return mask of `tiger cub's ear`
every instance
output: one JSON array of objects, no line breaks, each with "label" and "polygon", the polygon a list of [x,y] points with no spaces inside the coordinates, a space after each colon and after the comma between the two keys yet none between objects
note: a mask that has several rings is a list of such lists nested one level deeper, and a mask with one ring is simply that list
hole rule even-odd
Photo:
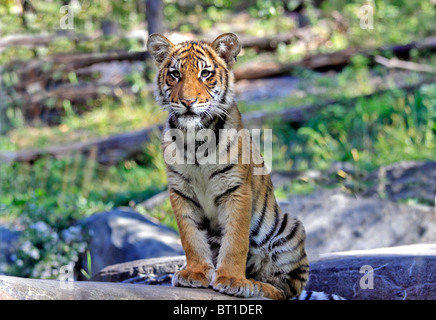
[{"label": "tiger cub's ear", "polygon": [[231,69],[236,61],[236,58],[239,53],[241,49],[241,45],[238,38],[235,34],[231,33],[227,33],[219,36],[213,41],[212,46],[216,52],[226,63],[229,69]]},{"label": "tiger cub's ear", "polygon": [[158,34],[153,34],[149,36],[147,43],[147,47],[149,52],[152,56],[154,60],[157,67],[159,68],[162,63],[167,57],[174,45],[172,42],[162,35]]}]

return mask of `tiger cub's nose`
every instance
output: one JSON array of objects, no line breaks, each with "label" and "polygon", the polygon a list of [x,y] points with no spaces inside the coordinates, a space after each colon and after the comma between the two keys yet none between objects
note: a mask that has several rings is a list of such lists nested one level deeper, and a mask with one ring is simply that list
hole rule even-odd
[{"label": "tiger cub's nose", "polygon": [[197,99],[180,99],[180,101],[185,107],[189,107],[197,101]]}]

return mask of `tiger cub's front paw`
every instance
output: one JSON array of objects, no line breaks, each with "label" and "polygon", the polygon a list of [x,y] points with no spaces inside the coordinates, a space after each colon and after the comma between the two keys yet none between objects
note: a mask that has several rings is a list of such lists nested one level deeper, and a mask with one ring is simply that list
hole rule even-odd
[{"label": "tiger cub's front paw", "polygon": [[207,288],[211,280],[212,274],[212,269],[208,268],[200,268],[187,268],[183,270],[177,271],[172,278],[172,282],[173,286],[194,287],[202,287]]},{"label": "tiger cub's front paw", "polygon": [[240,278],[227,275],[219,275],[215,274],[213,282],[213,288],[214,290],[225,294],[248,298],[259,295],[259,288],[253,285],[253,283],[245,278]]}]

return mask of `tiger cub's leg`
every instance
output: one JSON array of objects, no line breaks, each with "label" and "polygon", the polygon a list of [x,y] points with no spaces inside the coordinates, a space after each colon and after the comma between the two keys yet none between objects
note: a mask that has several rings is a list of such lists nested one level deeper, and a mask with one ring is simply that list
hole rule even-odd
[{"label": "tiger cub's leg", "polygon": [[248,184],[243,183],[231,188],[215,199],[215,203],[219,211],[218,217],[219,223],[224,230],[219,251],[216,270],[213,276],[212,283],[213,289],[222,293],[244,297],[250,297],[258,294],[258,287],[253,285],[251,281],[247,280],[245,275],[247,254],[248,252],[251,215],[251,190]]},{"label": "tiger cub's leg", "polygon": [[214,270],[212,257],[212,253],[208,244],[205,232],[200,230],[198,226],[201,222],[199,218],[201,209],[195,200],[175,189],[169,188],[170,201],[173,208],[178,226],[183,248],[186,256],[186,268],[175,273],[171,283],[175,286],[196,287],[208,287]]}]

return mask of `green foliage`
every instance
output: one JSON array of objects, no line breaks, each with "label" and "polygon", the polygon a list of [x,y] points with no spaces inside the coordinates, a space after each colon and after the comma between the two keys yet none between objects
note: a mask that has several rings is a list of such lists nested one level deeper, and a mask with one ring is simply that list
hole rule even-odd
[{"label": "green foliage", "polygon": [[[436,26],[436,8],[430,1],[422,0],[414,1],[392,0],[373,0],[364,2],[357,0],[322,1],[322,12],[323,16],[331,16],[334,11],[339,12],[345,19],[349,25],[349,29],[346,38],[347,39],[344,47],[353,46],[361,46],[364,44],[373,47],[388,44],[393,44],[406,43],[414,41],[418,38],[422,38],[430,35]],[[373,20],[374,29],[369,30],[360,28],[360,19],[363,13],[359,9],[365,4],[369,4],[373,6],[374,22]]]},{"label": "green foliage", "polygon": [[315,184],[309,181],[302,179],[297,179],[293,180],[289,183],[279,187],[275,189],[275,196],[279,199],[286,199],[291,195],[299,195],[310,194],[315,190],[316,186]]},{"label": "green foliage", "polygon": [[164,203],[153,208],[154,209],[148,210],[145,209],[141,206],[137,206],[136,209],[141,213],[149,216],[156,219],[161,223],[172,228],[177,231],[178,229],[174,214],[170,203],[169,199],[166,199]]},{"label": "green foliage", "polygon": [[352,108],[348,105],[337,104],[321,110],[317,115],[305,125],[297,130],[281,125],[273,126],[278,129],[273,131],[277,138],[277,145],[287,145],[289,152],[285,161],[279,161],[274,165],[281,169],[286,167],[302,170],[310,168],[326,169],[335,161],[350,162],[362,169],[367,171],[372,170],[379,166],[405,160],[429,160],[434,159],[436,152],[436,129],[435,125],[436,117],[436,84],[424,86],[413,94],[406,94],[402,92],[384,94],[367,99],[360,99]]},{"label": "green foliage", "polygon": [[[30,277],[52,278],[56,276],[60,266],[77,261],[79,254],[86,250],[86,239],[80,229],[74,224],[81,218],[119,206],[124,206],[144,200],[165,187],[165,175],[161,167],[157,168],[147,161],[148,155],[142,157],[145,165],[140,165],[133,161],[126,161],[116,166],[106,167],[100,166],[91,158],[78,155],[64,159],[55,159],[45,158],[38,160],[32,165],[26,164],[0,165],[0,213],[6,213],[8,220],[18,219],[22,231],[19,242],[19,250],[13,255],[14,263],[7,269],[8,274]],[[153,154],[153,160],[159,156]]]}]

